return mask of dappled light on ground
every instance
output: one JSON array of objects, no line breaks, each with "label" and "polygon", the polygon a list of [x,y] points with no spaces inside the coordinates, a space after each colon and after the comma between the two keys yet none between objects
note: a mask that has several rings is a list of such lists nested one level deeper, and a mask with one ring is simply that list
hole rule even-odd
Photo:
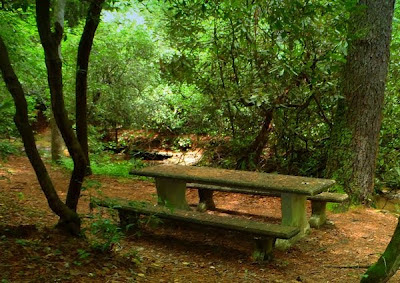
[{"label": "dappled light on ground", "polygon": [[[252,249],[252,242],[249,235],[170,222],[144,228],[140,236],[130,235],[120,240],[111,253],[102,253],[92,250],[88,242],[64,237],[51,229],[58,219],[51,212],[36,180],[34,173],[26,157],[11,157],[7,163],[3,163],[0,172],[0,225],[36,225],[38,231],[34,230],[26,235],[13,236],[8,234],[0,239],[0,276],[12,282],[50,282],[54,281],[73,282],[255,282],[357,282],[368,266],[376,261],[387,245],[397,223],[396,217],[385,211],[370,209],[356,208],[344,213],[328,213],[329,224],[318,230],[312,229],[310,234],[287,251],[276,251],[274,260],[268,263],[256,264],[249,259]],[[91,196],[99,195],[136,200],[145,200],[156,203],[156,193],[154,183],[130,178],[114,178],[102,176],[90,176],[88,187],[83,193],[79,208],[86,228],[92,222],[88,202]],[[242,195],[219,192],[214,194],[217,210],[209,213],[239,215],[251,219],[264,220],[279,223],[280,216],[280,200],[276,198]],[[69,176],[65,169],[48,166],[58,191],[64,198]],[[197,192],[189,189],[187,196],[190,205],[194,206],[198,200]],[[397,273],[389,282],[398,282],[400,278]],[[86,231],[90,243],[92,236]],[[109,213],[104,210],[104,217]]]}]

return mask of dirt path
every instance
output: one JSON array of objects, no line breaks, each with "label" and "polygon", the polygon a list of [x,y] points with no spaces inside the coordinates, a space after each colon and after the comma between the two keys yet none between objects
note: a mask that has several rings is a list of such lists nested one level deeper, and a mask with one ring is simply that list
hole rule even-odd
[{"label": "dirt path", "polygon": [[[379,255],[385,248],[397,223],[396,217],[388,212],[369,209],[356,208],[344,213],[328,213],[330,224],[318,230],[312,229],[310,235],[299,242],[287,252],[276,251],[275,259],[271,262],[260,264],[253,263],[249,258],[252,248],[252,241],[244,234],[170,223],[152,228],[145,229],[140,237],[130,236],[122,240],[115,248],[113,254],[98,254],[90,249],[86,242],[67,238],[50,229],[58,219],[52,214],[40,189],[30,165],[25,157],[11,157],[7,163],[2,163],[0,167],[0,225],[21,225],[34,224],[40,229],[23,235],[0,236],[0,278],[1,282],[267,282],[358,282],[366,267],[376,261]],[[94,220],[84,217],[89,213],[88,200],[91,195],[98,194],[98,185],[103,195],[121,198],[156,201],[154,183],[130,179],[120,179],[93,175],[88,183],[92,187],[84,192],[79,208],[86,226]],[[280,200],[275,198],[246,196],[237,194],[216,193],[215,201],[219,211],[213,213],[235,213],[254,219],[261,219],[278,222],[280,217]],[[60,195],[64,198],[69,176],[64,170],[52,168],[50,172]],[[194,205],[197,201],[196,191],[188,191],[188,202]],[[400,282],[400,276],[398,272],[390,282]]]}]

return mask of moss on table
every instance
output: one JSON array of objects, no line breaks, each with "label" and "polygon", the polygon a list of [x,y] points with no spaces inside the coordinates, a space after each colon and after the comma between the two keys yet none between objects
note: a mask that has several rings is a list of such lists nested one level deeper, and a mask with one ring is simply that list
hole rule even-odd
[{"label": "moss on table", "polygon": [[254,190],[261,190],[289,193],[302,194],[312,196],[320,193],[332,186],[336,182],[333,180],[294,176],[256,172],[233,170],[205,167],[200,167],[176,165],[159,165],[137,170],[133,170],[129,173],[131,174],[159,178],[168,178],[193,183],[208,184],[231,187],[242,187]]}]

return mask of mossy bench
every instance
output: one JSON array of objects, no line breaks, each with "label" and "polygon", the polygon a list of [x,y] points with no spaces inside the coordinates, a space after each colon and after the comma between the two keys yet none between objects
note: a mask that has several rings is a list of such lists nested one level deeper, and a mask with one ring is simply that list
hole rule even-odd
[{"label": "mossy bench", "polygon": [[[237,188],[231,187],[202,184],[192,183],[187,183],[187,188],[199,189],[199,206],[200,210],[213,209],[215,208],[215,204],[213,200],[213,191],[218,191],[236,193],[267,196],[280,197],[280,193],[262,190],[259,190],[251,188]],[[342,203],[349,199],[347,194],[327,192],[323,192],[313,196],[307,196],[307,199],[311,201],[312,214],[309,220],[310,227],[318,228],[326,223],[326,205],[328,202],[337,203]]]},{"label": "mossy bench", "polygon": [[179,209],[171,209],[164,206],[155,206],[147,202],[129,201],[106,201],[92,200],[91,205],[96,206],[109,207],[117,210],[119,215],[121,226],[125,227],[138,228],[140,221],[140,215],[144,215],[157,217],[161,219],[170,219],[176,221],[194,224],[204,226],[248,233],[254,238],[255,246],[252,256],[254,260],[262,261],[271,259],[274,245],[277,238],[282,239],[290,239],[299,233],[299,228],[295,227],[285,226],[244,219],[245,218],[214,215],[198,212]]}]

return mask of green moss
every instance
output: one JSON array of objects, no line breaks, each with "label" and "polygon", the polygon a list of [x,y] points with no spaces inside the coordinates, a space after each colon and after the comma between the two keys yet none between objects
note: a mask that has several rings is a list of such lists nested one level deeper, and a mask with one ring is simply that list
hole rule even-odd
[{"label": "green moss", "polygon": [[400,265],[400,224],[399,222],[392,238],[385,251],[376,263],[372,265],[362,277],[360,282],[369,283],[373,283],[386,282],[398,269]]},{"label": "green moss", "polygon": [[375,263],[368,269],[367,273],[365,273],[362,277],[360,282],[364,283],[371,282],[376,283],[381,282],[382,278],[385,278],[387,273],[386,274],[385,266],[380,265],[382,264]]}]

